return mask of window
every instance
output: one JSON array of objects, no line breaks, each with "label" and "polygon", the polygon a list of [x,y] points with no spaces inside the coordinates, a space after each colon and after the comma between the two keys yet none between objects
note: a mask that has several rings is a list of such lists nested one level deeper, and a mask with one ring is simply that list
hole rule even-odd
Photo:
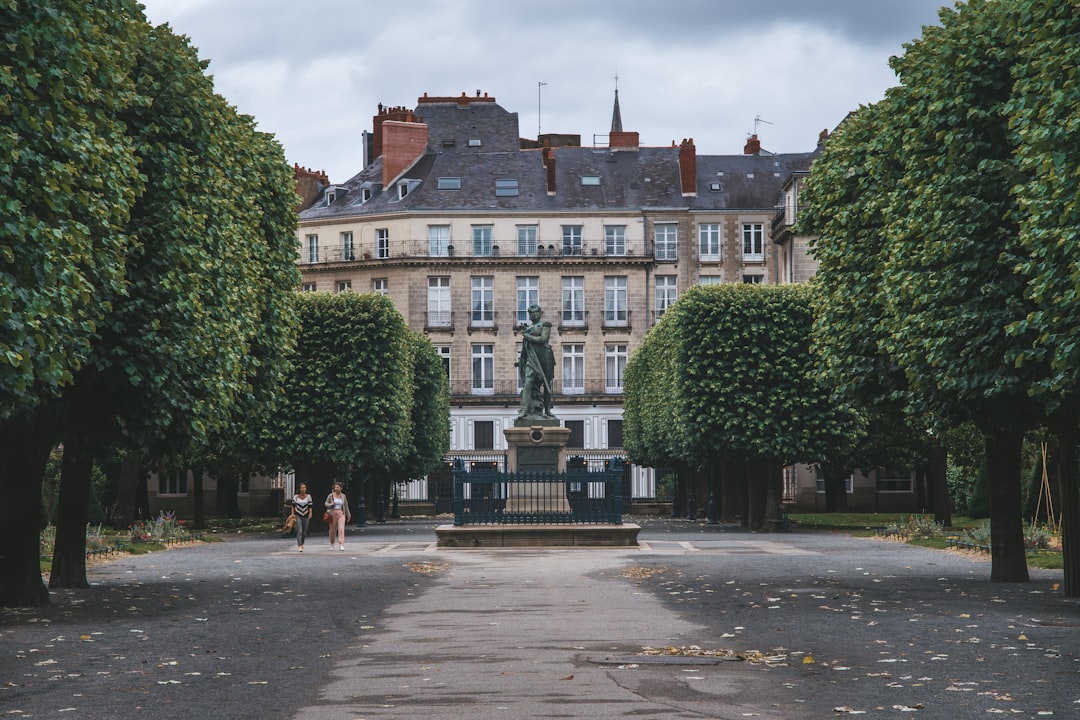
[{"label": "window", "polygon": [[626,245],[625,226],[619,225],[610,225],[605,227],[605,254],[617,256],[622,256],[626,254]]},{"label": "window", "polygon": [[517,233],[518,255],[527,256],[535,255],[537,252],[537,241],[538,229],[536,225],[522,225],[517,227]]},{"label": "window", "polygon": [[435,257],[444,257],[449,255],[450,226],[446,225],[434,225],[428,227],[429,255]]},{"label": "window", "polygon": [[582,394],[584,390],[584,344],[563,344],[562,349],[562,393],[567,394]]},{"label": "window", "polygon": [[481,147],[482,143],[480,138],[470,138],[467,143],[469,147]]},{"label": "window", "polygon": [[326,191],[325,200],[325,204],[328,208],[336,200],[337,194],[337,188],[331,188]]},{"label": "window", "polygon": [[563,246],[562,251],[564,255],[580,255],[582,246],[582,226],[578,225],[564,225],[562,228],[562,234]]},{"label": "window", "polygon": [[744,274],[742,277],[742,282],[745,284],[762,284],[764,275],[759,274]]},{"label": "window", "polygon": [[492,255],[492,225],[478,225],[472,227],[473,245],[473,256],[488,256]]},{"label": "window", "polygon": [[442,361],[448,381],[450,379],[451,363],[451,346],[436,346],[436,352]]},{"label": "window", "polygon": [[658,260],[673,260],[677,259],[677,225],[674,223],[659,223],[655,225],[655,258]]},{"label": "window", "polygon": [[361,203],[366,202],[371,199],[372,192],[370,187],[363,187],[360,192],[360,199]]},{"label": "window", "polygon": [[655,279],[656,283],[655,291],[656,313],[657,319],[670,307],[674,304],[677,298],[677,277],[674,275],[657,275]]},{"label": "window", "polygon": [[471,292],[471,310],[470,321],[473,326],[492,326],[494,319],[493,277],[473,277]]},{"label": "window", "polygon": [[[815,485],[816,492],[822,493],[826,492],[825,483],[825,476],[821,469],[820,465],[814,465],[813,468],[815,472]],[[854,488],[853,475],[849,475],[845,480],[845,492],[848,494],[853,494]]]},{"label": "window", "polygon": [[387,295],[388,289],[388,280],[385,278],[375,278],[372,282],[372,292],[376,294],[384,296]]},{"label": "window", "polygon": [[722,277],[717,275],[713,276],[706,275],[699,278],[699,284],[704,285],[718,285],[722,284]]},{"label": "window", "polygon": [[913,489],[911,474],[892,469],[877,472],[876,487],[877,492],[886,493],[911,493]]},{"label": "window", "polygon": [[610,344],[605,346],[605,390],[609,393],[622,393],[624,375],[628,357],[627,344]]},{"label": "window", "polygon": [[437,180],[437,189],[442,190],[461,190],[461,177],[439,177]]},{"label": "window", "polygon": [[518,180],[514,179],[495,179],[495,195],[498,197],[503,197],[518,196],[519,193]]},{"label": "window", "polygon": [[415,181],[410,181],[406,180],[398,183],[397,187],[399,200],[404,199],[411,191],[416,184]]},{"label": "window", "polygon": [[600,186],[600,177],[593,175],[582,175],[581,178],[581,184],[584,186]]},{"label": "window", "polygon": [[517,310],[516,321],[519,325],[529,321],[528,312],[529,306],[533,304],[539,304],[539,278],[534,276],[528,277],[517,277],[517,284],[516,304]]},{"label": "window", "polygon": [[383,259],[389,258],[390,254],[389,245],[389,230],[385,228],[381,228],[375,230],[376,236],[376,258]]},{"label": "window", "polygon": [[584,299],[584,277],[562,277],[562,325],[584,325],[585,320]]},{"label": "window", "polygon": [[704,261],[721,261],[721,228],[720,224],[701,224],[699,227],[699,251],[700,259]]},{"label": "window", "polygon": [[473,422],[474,438],[474,449],[479,450],[490,450],[494,449],[494,421],[478,421]]},{"label": "window", "polygon": [[764,251],[763,224],[759,223],[744,223],[742,226],[742,253],[744,261],[748,261],[757,262],[764,261]]},{"label": "window", "polygon": [[627,297],[627,277],[605,277],[604,324],[609,325],[625,325],[628,320]]},{"label": "window", "polygon": [[494,393],[494,382],[493,378],[494,368],[494,344],[472,344],[472,393],[476,395],[488,395]]},{"label": "window", "polygon": [[301,288],[303,292],[316,292],[316,283],[312,282],[304,282]]},{"label": "window", "polygon": [[347,261],[355,260],[353,244],[353,232],[343,232],[340,234],[341,242],[341,259]]},{"label": "window", "polygon": [[308,263],[317,263],[319,260],[319,249],[318,234],[307,234],[308,256]]},{"label": "window", "polygon": [[336,290],[338,293],[351,291],[352,287],[351,280],[336,281]]},{"label": "window", "polygon": [[186,495],[188,491],[187,487],[188,477],[188,472],[184,470],[176,472],[159,474],[159,482],[158,495]]},{"label": "window", "polygon": [[623,448],[623,419],[609,419],[607,422],[607,448]]},{"label": "window", "polygon": [[570,431],[566,447],[573,449],[584,449],[584,420],[565,420],[564,427]]},{"label": "window", "polygon": [[450,277],[428,277],[428,318],[427,325],[431,327],[450,327],[452,318],[450,306]]}]

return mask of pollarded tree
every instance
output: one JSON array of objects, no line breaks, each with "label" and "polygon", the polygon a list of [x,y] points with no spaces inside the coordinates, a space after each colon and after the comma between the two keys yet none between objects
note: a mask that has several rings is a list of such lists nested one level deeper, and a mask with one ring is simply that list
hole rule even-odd
[{"label": "pollarded tree", "polygon": [[411,403],[411,431],[408,437],[408,445],[398,466],[393,469],[394,477],[399,480],[419,478],[433,471],[443,463],[450,448],[450,416],[449,383],[445,366],[429,340],[421,335],[410,332],[408,338],[413,368],[413,397]]},{"label": "pollarded tree", "polygon": [[133,101],[133,57],[126,43],[142,17],[137,3],[128,0],[28,2],[0,4],[0,20],[4,41],[0,45],[0,319],[0,493],[24,499],[0,510],[0,605],[39,605],[49,598],[40,576],[38,544],[41,478],[57,431],[57,415],[46,404],[68,384],[82,363],[108,307],[106,299],[124,288],[125,257],[131,242],[124,229],[132,203],[142,189],[137,160],[119,113]]},{"label": "pollarded tree", "polygon": [[386,474],[408,453],[413,394],[410,344],[404,320],[389,299],[376,294],[336,293],[300,293],[297,298],[299,325],[297,341],[282,401],[268,423],[265,440],[282,464],[293,466],[317,499],[329,490],[333,480],[347,474]]},{"label": "pollarded tree", "polygon": [[291,332],[285,309],[295,288],[293,186],[281,148],[213,92],[213,84],[192,46],[165,27],[142,26],[142,32],[130,34],[137,59],[137,101],[123,114],[149,187],[132,209],[129,230],[140,242],[126,255],[127,287],[125,293],[109,298],[111,307],[86,362],[65,392],[64,467],[51,586],[85,586],[84,531],[90,468],[96,456],[112,447],[178,453],[206,443],[210,434],[227,428],[237,412],[253,412],[270,397],[285,360],[271,348],[276,341],[287,347]]}]

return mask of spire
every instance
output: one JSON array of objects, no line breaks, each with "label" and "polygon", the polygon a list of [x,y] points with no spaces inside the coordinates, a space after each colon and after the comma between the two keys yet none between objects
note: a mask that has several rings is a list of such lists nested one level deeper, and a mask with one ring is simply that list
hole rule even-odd
[{"label": "spire", "polygon": [[623,131],[618,95],[618,89],[617,85],[618,77],[616,74],[615,79],[616,83],[615,90],[614,105],[611,126],[611,132],[614,133]]}]

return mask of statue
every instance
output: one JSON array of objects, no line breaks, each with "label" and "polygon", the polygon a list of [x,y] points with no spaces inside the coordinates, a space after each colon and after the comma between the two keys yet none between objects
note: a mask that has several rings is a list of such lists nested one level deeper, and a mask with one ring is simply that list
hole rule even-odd
[{"label": "statue", "polygon": [[531,417],[554,418],[552,411],[552,385],[554,370],[554,355],[549,343],[552,326],[550,322],[541,320],[542,311],[539,305],[533,304],[527,309],[531,323],[524,323],[519,328],[522,334],[522,347],[519,362],[517,363],[522,389],[521,404],[518,417],[523,418]]}]

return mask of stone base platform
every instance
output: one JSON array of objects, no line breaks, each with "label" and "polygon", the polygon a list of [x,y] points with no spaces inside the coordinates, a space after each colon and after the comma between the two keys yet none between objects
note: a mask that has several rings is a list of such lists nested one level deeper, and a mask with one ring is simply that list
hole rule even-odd
[{"label": "stone base platform", "polygon": [[441,525],[436,528],[437,546],[441,548],[560,547],[638,547],[637,537],[641,526],[631,523],[617,524],[548,525],[488,525],[466,526]]}]

